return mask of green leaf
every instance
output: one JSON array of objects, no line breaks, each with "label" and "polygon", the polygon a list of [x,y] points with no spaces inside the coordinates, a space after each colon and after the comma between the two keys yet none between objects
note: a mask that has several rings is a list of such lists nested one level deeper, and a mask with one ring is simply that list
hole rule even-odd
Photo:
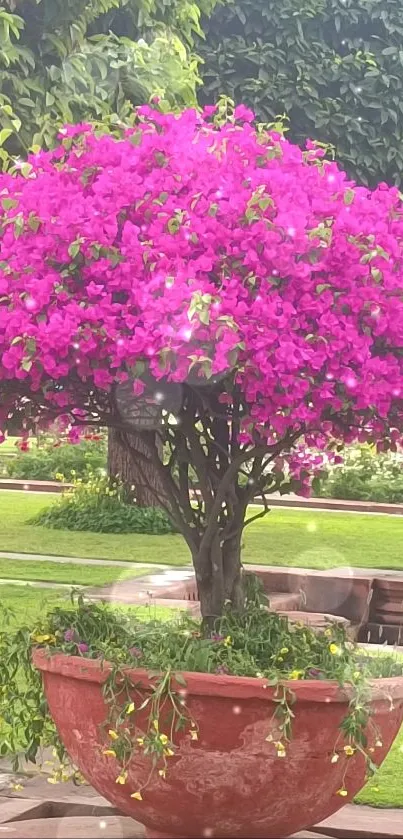
[{"label": "green leaf", "polygon": [[80,252],[80,243],[78,242],[75,242],[71,243],[68,249],[68,253],[71,258],[74,259],[77,257]]},{"label": "green leaf", "polygon": [[7,139],[13,134],[13,129],[4,128],[0,130],[0,146],[3,146]]},{"label": "green leaf", "polygon": [[3,198],[2,201],[2,205],[4,210],[8,210],[16,208],[18,205],[18,201],[14,199],[8,198]]},{"label": "green leaf", "polygon": [[30,215],[29,219],[28,220],[28,225],[31,230],[36,233],[38,230],[40,226],[40,219],[33,215]]},{"label": "green leaf", "polygon": [[31,337],[29,338],[28,338],[25,345],[28,352],[32,355],[36,350],[37,345],[36,340],[35,338]]},{"label": "green leaf", "polygon": [[345,191],[344,196],[344,202],[346,205],[350,205],[353,203],[355,194],[353,190],[349,188]]},{"label": "green leaf", "polygon": [[208,310],[204,309],[199,312],[199,318],[201,322],[205,325],[209,325],[210,321],[210,315]]},{"label": "green leaf", "polygon": [[136,147],[140,145],[142,141],[142,132],[140,131],[136,131],[136,132],[130,135],[129,139],[131,144]]}]

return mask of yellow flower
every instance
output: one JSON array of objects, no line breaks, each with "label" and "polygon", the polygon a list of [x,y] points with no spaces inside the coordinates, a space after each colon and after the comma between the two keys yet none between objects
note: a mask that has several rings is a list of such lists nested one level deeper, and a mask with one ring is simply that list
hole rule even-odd
[{"label": "yellow flower", "polygon": [[158,731],[158,721],[159,720],[155,719],[153,721],[153,726],[156,731]]},{"label": "yellow flower", "polygon": [[144,744],[144,738],[140,738],[142,737],[138,738],[137,739],[137,743],[141,746],[145,745]]},{"label": "yellow flower", "polygon": [[341,650],[339,646],[337,644],[333,643],[332,642],[329,646],[329,650],[332,655],[339,655],[341,654]]},{"label": "yellow flower", "polygon": [[24,789],[23,785],[19,783],[15,783],[11,785],[13,790],[16,791],[14,792],[20,791]]},{"label": "yellow flower", "polygon": [[328,637],[331,637],[332,635],[333,634],[331,629],[327,628],[324,632],[324,635]]},{"label": "yellow flower", "polygon": [[117,732],[111,729],[108,732],[110,738],[115,741],[119,739],[119,736]]},{"label": "yellow flower", "polygon": [[224,646],[228,647],[232,645],[233,642],[231,636],[228,635],[224,640]]},{"label": "yellow flower", "polygon": [[48,783],[53,784],[57,784],[58,782],[57,778],[53,777],[49,777],[47,780]]},{"label": "yellow flower", "polygon": [[293,670],[288,676],[289,679],[292,680],[296,680],[300,679],[303,675],[303,671],[299,670]]},{"label": "yellow flower", "polygon": [[174,755],[174,751],[172,749],[168,748],[166,749],[164,749],[164,755],[169,757]]},{"label": "yellow flower", "polygon": [[126,712],[127,716],[128,715],[132,714],[135,710],[135,705],[132,701],[128,706]]},{"label": "yellow flower", "polygon": [[191,734],[191,740],[197,741],[198,739],[198,735],[197,731],[194,730],[190,732]]},{"label": "yellow flower", "polygon": [[160,742],[164,745],[166,745],[168,742],[168,738],[166,734],[160,734],[159,736]]},{"label": "yellow flower", "polygon": [[106,756],[116,757],[116,752],[112,749],[106,749],[101,753]]},{"label": "yellow flower", "polygon": [[158,772],[159,776],[165,779],[166,777],[166,770],[164,769],[159,769]]},{"label": "yellow flower", "polygon": [[286,655],[289,651],[290,650],[286,647],[284,647],[280,650],[280,654],[282,655]]},{"label": "yellow flower", "polygon": [[31,637],[35,642],[40,644],[48,642],[49,643],[55,643],[56,639],[54,635],[44,634],[33,634]]},{"label": "yellow flower", "polygon": [[126,783],[128,775],[127,771],[122,771],[118,776],[115,781],[116,784],[124,785]]},{"label": "yellow flower", "polygon": [[283,747],[283,749],[278,749],[277,752],[277,757],[280,758],[284,758],[286,755],[286,751]]},{"label": "yellow flower", "polygon": [[351,745],[347,745],[345,746],[344,747],[344,751],[347,756],[351,756],[354,755],[355,751],[355,750]]},{"label": "yellow flower", "polygon": [[342,797],[346,797],[348,793],[346,789],[344,788],[340,788],[337,792],[336,794],[341,796]]},{"label": "yellow flower", "polygon": [[143,799],[140,791],[136,791],[138,792],[132,793],[130,797],[137,800],[142,801]]}]

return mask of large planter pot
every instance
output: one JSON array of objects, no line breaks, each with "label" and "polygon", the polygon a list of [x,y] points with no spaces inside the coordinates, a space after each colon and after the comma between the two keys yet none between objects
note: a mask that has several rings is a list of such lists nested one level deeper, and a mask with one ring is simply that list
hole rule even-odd
[{"label": "large planter pot", "polygon": [[[285,756],[279,758],[273,744],[266,739],[270,731],[276,736],[274,689],[260,679],[185,673],[187,706],[199,725],[199,738],[196,742],[186,733],[179,735],[177,753],[170,758],[166,781],[154,772],[140,802],[129,796],[145,783],[150,773],[149,758],[136,754],[130,765],[128,781],[125,786],[115,783],[119,768],[114,758],[104,756],[105,740],[101,729],[108,715],[101,686],[107,677],[108,668],[95,661],[37,650],[34,654],[34,663],[42,672],[47,701],[60,735],[73,761],[96,790],[123,812],[144,824],[150,837],[188,837],[192,839],[219,837],[264,839],[287,836],[320,822],[353,798],[365,782],[364,758],[358,753],[346,758],[339,727],[348,710],[349,694],[332,682],[318,681],[289,682],[288,686],[295,694],[293,734]],[[395,737],[403,719],[403,681],[402,677],[376,681],[372,688],[373,723],[368,732],[370,747],[380,737],[383,746],[374,749],[374,761],[381,764]],[[150,689],[149,675],[143,670],[133,670],[131,677],[145,697]],[[146,709],[136,716],[136,737],[148,727]],[[340,757],[337,763],[330,762],[337,742]],[[348,791],[347,797],[340,797],[337,793],[344,784]]]}]

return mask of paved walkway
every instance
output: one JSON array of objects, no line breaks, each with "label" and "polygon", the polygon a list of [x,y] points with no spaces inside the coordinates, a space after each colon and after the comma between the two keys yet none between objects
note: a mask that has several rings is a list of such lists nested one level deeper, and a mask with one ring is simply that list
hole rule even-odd
[{"label": "paved walkway", "polygon": [[36,581],[5,578],[0,578],[0,587],[8,585],[43,589],[64,590],[71,592],[72,588],[77,589],[84,589],[89,587],[81,584],[64,583],[44,581]]},{"label": "paved walkway", "polygon": [[[130,569],[137,567],[168,572],[172,571],[176,573],[187,572],[191,569],[191,565],[173,566],[168,564],[130,561],[88,558],[12,552],[8,551],[0,551],[0,559],[6,559],[18,561],[46,562],[90,566],[119,567]],[[368,577],[368,576],[385,577],[391,576],[396,577],[403,577],[403,569],[390,568],[392,569],[382,568],[341,566],[324,569],[307,569],[297,566],[288,566],[261,564],[251,564],[245,563],[245,568],[252,571],[264,568],[280,572],[294,572],[302,575],[306,569],[311,574],[325,575],[333,577],[337,576]]]},{"label": "paved walkway", "polygon": [[[283,496],[277,493],[267,495],[270,507],[277,507],[303,509],[314,509],[338,512],[396,515],[403,515],[403,504],[392,504],[367,501],[356,501],[316,497],[306,498],[293,494]],[[72,485],[49,481],[28,481],[8,479],[0,479],[0,491],[12,491],[52,493],[59,493],[71,488]],[[260,507],[260,499],[256,499],[257,503]]]},{"label": "paved walkway", "polygon": [[137,562],[118,560],[83,558],[71,557],[48,555],[10,552],[0,551],[0,559],[4,559],[28,561],[32,561],[36,562],[41,561],[59,563],[65,563],[77,565],[85,565],[90,566],[92,565],[114,567],[115,566],[129,569],[135,566],[139,566],[152,569],[168,569],[172,566],[157,563]]}]

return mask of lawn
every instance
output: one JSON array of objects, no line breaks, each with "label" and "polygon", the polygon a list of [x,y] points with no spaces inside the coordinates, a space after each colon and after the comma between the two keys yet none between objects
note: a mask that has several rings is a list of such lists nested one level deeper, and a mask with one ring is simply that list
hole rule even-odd
[{"label": "lawn", "polygon": [[3,454],[17,454],[18,450],[16,444],[20,438],[11,436],[6,438],[3,443],[0,444],[0,457],[2,453]]},{"label": "lawn", "polygon": [[[275,508],[267,517],[256,522],[245,530],[244,562],[249,563],[292,566],[321,569],[347,565],[372,568],[402,569],[403,517],[340,513],[312,510],[283,510]],[[187,565],[190,561],[188,549],[180,536],[149,536],[125,534],[120,535],[59,531],[27,525],[26,521],[35,515],[44,506],[54,503],[56,499],[53,495],[2,491],[0,495],[0,547],[2,551],[35,553],[153,563],[163,563],[175,566]]]},{"label": "lawn", "polygon": [[4,610],[11,610],[14,614],[10,620],[10,628],[32,623],[49,608],[58,603],[67,602],[60,591],[42,590],[10,585],[5,585],[0,587],[0,631],[9,626],[8,618]]},{"label": "lawn", "polygon": [[12,492],[0,491],[0,547],[1,551],[19,552],[90,558],[102,558],[114,560],[129,560],[136,562],[166,563],[179,566],[189,564],[190,558],[187,547],[179,536],[145,536],[126,534],[121,535],[58,531],[27,525],[26,521],[36,515],[43,507],[56,502],[58,497],[53,494],[36,494],[18,491]]},{"label": "lawn", "polygon": [[[67,563],[42,562],[7,559],[0,559],[0,579],[35,581],[41,581],[66,584],[74,586],[86,585],[97,586],[115,582],[147,574],[149,570],[140,566],[135,566],[131,569],[117,567],[78,565]],[[3,589],[0,586],[0,599]]]},{"label": "lawn", "polygon": [[[0,631],[8,626],[8,620],[3,609],[12,611],[13,615],[10,621],[10,628],[33,624],[38,618],[55,605],[65,605],[70,602],[70,598],[59,591],[33,589],[28,587],[15,586],[11,585],[0,586]],[[152,605],[150,606],[128,606],[114,607],[129,612],[134,609],[137,615],[144,620],[166,620],[173,619],[178,613],[178,609]]]},{"label": "lawn", "polygon": [[392,748],[380,769],[356,798],[356,803],[369,805],[376,807],[403,807],[403,726]]}]

